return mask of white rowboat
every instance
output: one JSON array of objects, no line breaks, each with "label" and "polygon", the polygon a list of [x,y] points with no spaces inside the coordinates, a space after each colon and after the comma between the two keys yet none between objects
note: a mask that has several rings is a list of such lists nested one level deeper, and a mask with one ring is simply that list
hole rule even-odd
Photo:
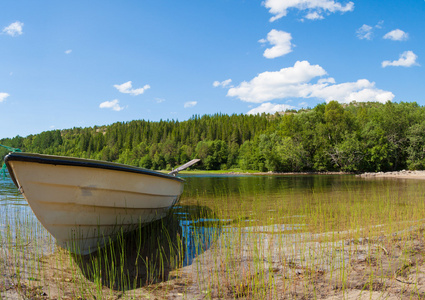
[{"label": "white rowboat", "polygon": [[96,251],[106,243],[114,239],[119,232],[133,230],[139,226],[165,217],[169,210],[178,200],[183,191],[184,180],[171,175],[140,168],[114,163],[76,158],[15,152],[8,154],[4,159],[12,179],[27,201],[36,216],[41,223],[52,235],[60,246],[78,254],[84,255]]}]

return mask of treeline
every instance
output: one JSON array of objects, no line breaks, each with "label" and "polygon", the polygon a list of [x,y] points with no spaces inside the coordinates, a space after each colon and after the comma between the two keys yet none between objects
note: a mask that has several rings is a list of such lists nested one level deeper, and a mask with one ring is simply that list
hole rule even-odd
[{"label": "treeline", "polygon": [[[384,104],[373,102],[342,105],[335,101],[326,104],[320,104],[312,109],[287,111],[283,113],[255,115],[226,115],[222,114],[199,116],[181,122],[173,120],[154,122],[141,120],[115,123],[111,125],[48,131],[33,135],[0,140],[0,143],[30,152],[89,158],[116,162],[154,169],[169,169],[186,162],[193,158],[199,158],[203,161],[196,168],[210,170],[219,170],[234,169],[281,172],[317,171],[349,171],[353,172],[372,171],[385,171],[407,169],[425,169],[425,108],[415,103],[398,103],[388,102]],[[7,154],[5,149],[0,154]]]},{"label": "treeline", "polygon": [[[216,114],[214,115],[194,116],[189,120],[181,122],[173,120],[154,122],[139,120],[128,122],[118,122],[111,125],[48,131],[39,134],[0,140],[0,144],[10,146],[28,152],[69,156],[96,159],[121,163],[153,169],[169,169],[186,162],[195,157],[200,158],[203,162],[196,167],[209,170],[224,169],[237,166],[237,162],[240,145],[255,138],[258,134],[272,128],[277,128],[278,120],[275,116],[231,115]],[[6,155],[7,150],[1,150],[0,154]]]}]

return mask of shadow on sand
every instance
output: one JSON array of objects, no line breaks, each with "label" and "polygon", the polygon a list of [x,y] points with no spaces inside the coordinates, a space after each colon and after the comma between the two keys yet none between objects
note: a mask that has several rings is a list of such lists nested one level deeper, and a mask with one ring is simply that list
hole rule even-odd
[{"label": "shadow on sand", "polygon": [[73,259],[87,279],[115,290],[129,290],[168,280],[170,271],[191,264],[194,258],[206,251],[219,236],[221,229],[220,221],[215,216],[210,208],[198,206],[176,206],[170,212],[167,217],[140,227],[136,230],[128,233],[120,234],[116,240],[95,252],[84,256],[72,254]]}]

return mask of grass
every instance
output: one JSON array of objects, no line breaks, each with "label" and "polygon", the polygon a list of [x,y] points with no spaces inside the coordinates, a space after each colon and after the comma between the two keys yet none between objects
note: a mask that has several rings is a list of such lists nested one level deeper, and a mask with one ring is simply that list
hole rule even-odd
[{"label": "grass", "polygon": [[237,191],[220,188],[216,191],[188,189],[181,202],[168,217],[140,228],[132,233],[121,233],[114,242],[88,256],[80,256],[55,247],[42,226],[31,217],[28,210],[8,208],[0,211],[0,296],[6,299],[17,296],[35,299],[130,299],[150,298],[165,299],[172,297],[187,299],[199,298],[214,299],[310,299],[362,297],[368,298],[389,295],[401,298],[425,299],[425,231],[423,225],[425,210],[425,188],[421,182],[407,182],[382,180],[358,185],[334,185],[329,188],[318,186],[305,190],[289,189],[283,194],[279,192],[268,193],[261,189],[253,190],[250,185]]}]

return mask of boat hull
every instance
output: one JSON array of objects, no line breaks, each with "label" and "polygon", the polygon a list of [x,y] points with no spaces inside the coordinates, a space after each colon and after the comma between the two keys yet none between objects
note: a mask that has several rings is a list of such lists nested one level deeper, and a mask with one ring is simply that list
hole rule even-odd
[{"label": "boat hull", "polygon": [[142,225],[159,219],[165,216],[169,210],[178,200],[183,190],[184,183],[182,179],[157,172],[118,164],[106,163],[97,161],[21,153],[13,153],[4,158],[13,180],[29,204],[34,213],[43,226],[51,233],[59,245],[73,252],[84,255],[97,250],[109,241],[115,239],[117,234],[135,229]]}]

